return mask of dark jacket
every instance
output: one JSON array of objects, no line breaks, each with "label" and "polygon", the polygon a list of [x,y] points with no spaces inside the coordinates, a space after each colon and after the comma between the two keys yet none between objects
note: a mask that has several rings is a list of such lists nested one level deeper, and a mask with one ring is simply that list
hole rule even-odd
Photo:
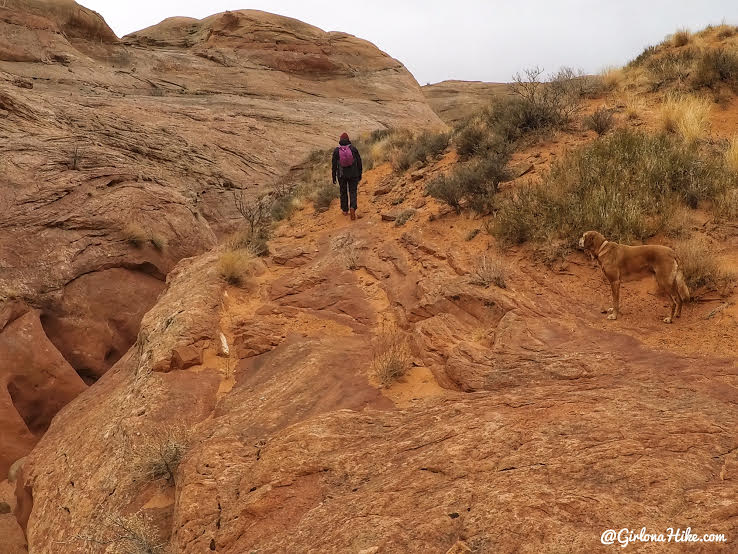
[{"label": "dark jacket", "polygon": [[354,160],[353,166],[342,168],[339,163],[339,149],[335,148],[333,153],[332,162],[332,179],[334,184],[336,183],[338,178],[349,179],[356,179],[361,180],[363,172],[362,160],[358,151],[349,141],[341,140],[338,144],[342,146],[350,145]]}]

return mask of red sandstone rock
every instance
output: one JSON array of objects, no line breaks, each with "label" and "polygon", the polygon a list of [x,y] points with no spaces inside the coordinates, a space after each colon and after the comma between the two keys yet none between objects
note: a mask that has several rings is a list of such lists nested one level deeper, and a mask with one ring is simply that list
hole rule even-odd
[{"label": "red sandstone rock", "polygon": [[[0,319],[0,350],[3,354],[0,360],[0,447],[0,475],[6,476],[11,464],[27,454],[47,429],[56,413],[71,400],[87,388],[84,383],[48,340],[41,325],[38,311],[28,310],[23,314],[18,307],[14,314],[15,318],[8,317]],[[7,315],[11,308],[6,308]]]}]

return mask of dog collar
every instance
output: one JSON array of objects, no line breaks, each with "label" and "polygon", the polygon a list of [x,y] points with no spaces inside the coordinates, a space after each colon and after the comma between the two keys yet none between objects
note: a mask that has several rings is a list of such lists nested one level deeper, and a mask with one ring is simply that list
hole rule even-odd
[{"label": "dog collar", "polygon": [[609,241],[605,240],[602,244],[597,254],[595,255],[598,257],[602,254],[604,249],[607,244],[609,244]]}]

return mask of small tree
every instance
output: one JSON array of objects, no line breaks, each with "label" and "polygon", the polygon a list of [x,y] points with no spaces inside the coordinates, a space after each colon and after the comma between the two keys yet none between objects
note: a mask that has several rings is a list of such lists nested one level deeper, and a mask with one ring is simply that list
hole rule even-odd
[{"label": "small tree", "polygon": [[265,195],[254,198],[249,197],[245,189],[240,189],[238,192],[234,191],[233,194],[235,207],[247,223],[249,232],[252,237],[265,237],[268,232],[269,225],[271,224],[271,202],[268,196]]}]

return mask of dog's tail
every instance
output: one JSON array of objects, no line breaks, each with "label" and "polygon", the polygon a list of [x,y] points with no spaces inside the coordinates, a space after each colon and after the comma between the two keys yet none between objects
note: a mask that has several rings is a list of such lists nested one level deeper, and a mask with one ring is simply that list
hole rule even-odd
[{"label": "dog's tail", "polygon": [[690,292],[688,287],[685,281],[684,276],[682,270],[680,266],[681,264],[679,259],[677,259],[677,265],[675,282],[678,294],[682,302],[688,302],[690,299]]}]

